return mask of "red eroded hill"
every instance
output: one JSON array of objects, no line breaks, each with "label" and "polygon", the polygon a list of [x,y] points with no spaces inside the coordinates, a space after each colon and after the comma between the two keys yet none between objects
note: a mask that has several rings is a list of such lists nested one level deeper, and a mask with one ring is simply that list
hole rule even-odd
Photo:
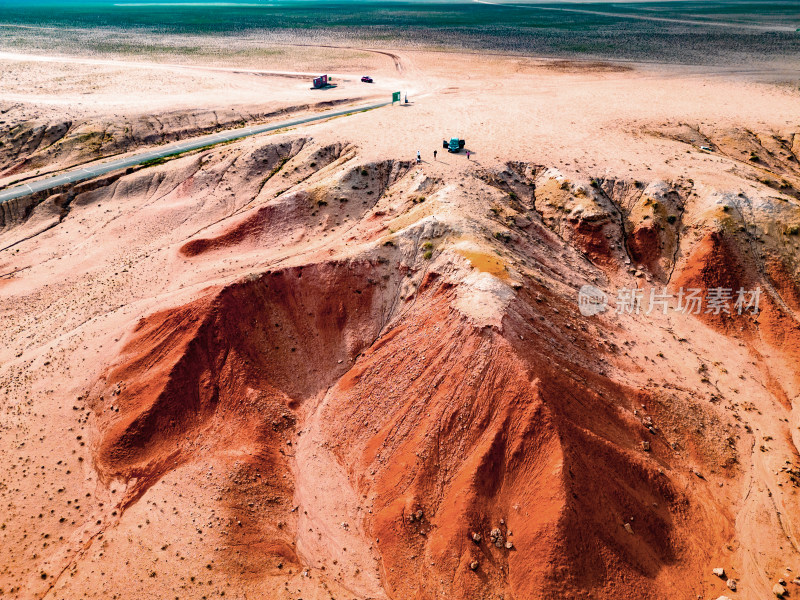
[{"label": "red eroded hill", "polygon": [[[130,480],[129,504],[168,471],[200,454],[248,443],[260,448],[256,466],[265,473],[304,472],[302,457],[294,465],[283,449],[299,428],[307,427],[318,446],[330,448],[369,507],[362,526],[367,537],[376,539],[383,589],[390,598],[470,597],[490,593],[523,598],[587,597],[636,598],[644,590],[649,597],[668,598],[679,588],[690,594],[695,584],[687,576],[703,568],[702,538],[720,533],[685,492],[685,485],[666,474],[662,467],[673,466],[667,441],[630,417],[629,407],[648,395],[595,373],[600,364],[588,354],[573,356],[574,348],[596,349],[591,336],[581,333],[574,339],[548,339],[550,327],[568,325],[577,309],[545,290],[522,292],[506,311],[501,328],[476,324],[453,307],[458,289],[444,277],[431,273],[387,329],[393,287],[374,283],[389,268],[356,262],[320,264],[274,272],[204,293],[203,298],[180,308],[151,315],[136,326],[119,361],[104,378],[111,387],[110,397],[96,403],[100,433],[95,457],[102,476]],[[259,534],[288,549],[274,556],[297,565],[326,559],[298,552],[296,523],[281,527],[265,526]],[[291,478],[271,488],[274,515],[287,514],[297,495]],[[542,292],[561,310],[545,325],[538,309]],[[669,581],[670,593],[662,591],[662,580]]]},{"label": "red eroded hill", "polygon": [[[23,460],[31,439],[14,441],[16,496],[46,497],[52,508],[12,519],[3,534],[35,559],[36,569],[9,557],[19,579],[0,571],[2,581],[32,580],[38,597],[84,597],[109,588],[109,596],[203,598],[233,597],[317,600],[562,599],[717,598],[738,585],[738,598],[757,600],[792,563],[800,465],[796,448],[800,293],[794,275],[794,233],[775,234],[776,213],[789,222],[797,207],[759,195],[747,223],[725,202],[744,200],[687,182],[573,181],[556,169],[513,162],[497,170],[468,166],[451,180],[395,159],[358,164],[351,145],[320,147],[307,140],[246,151],[233,145],[98,185],[69,199],[70,220],[108,218],[122,237],[138,222],[135,250],[80,247],[61,302],[14,326],[33,340],[45,322],[79,332],[66,352],[14,357],[21,376],[6,383],[14,391],[30,384],[68,426],[60,441],[71,455]],[[762,288],[760,312],[615,311],[618,291]],[[603,312],[583,314],[577,298],[585,285],[609,301]],[[50,384],[56,367],[72,386],[67,392]],[[70,373],[60,362],[72,352],[80,360]],[[123,224],[116,211],[121,197],[131,218]],[[17,407],[32,406],[22,390]],[[48,467],[61,479],[43,480]]]},{"label": "red eroded hill", "polygon": [[346,364],[376,337],[387,309],[386,296],[363,281],[380,271],[366,262],[315,265],[267,273],[221,288],[207,289],[201,298],[187,305],[151,315],[138,322],[120,357],[104,377],[107,391],[94,404],[102,435],[96,443],[97,466],[105,479],[118,477],[135,481],[135,496],[141,493],[165,472],[200,451],[241,443],[243,436],[251,436],[266,448],[276,443],[275,432],[290,426],[296,418],[291,414],[301,401],[327,388],[343,371]]},{"label": "red eroded hill", "polygon": [[[433,282],[390,333],[379,340],[328,394],[323,412],[324,432],[345,434],[337,452],[359,487],[373,502],[368,532],[378,540],[389,596],[398,598],[481,597],[488,592],[513,598],[602,597],[612,598],[669,597],[682,585],[676,577],[671,593],[660,592],[657,582],[660,572],[696,568],[697,544],[687,538],[684,530],[691,522],[696,530],[707,526],[691,508],[688,499],[657,466],[670,461],[663,443],[622,411],[637,398],[637,392],[613,383],[544,341],[532,294],[522,294],[507,312],[501,332],[492,327],[476,328],[449,306],[453,289]],[[651,440],[657,463],[641,451],[641,440]],[[579,344],[591,348],[591,341],[584,335]]]}]

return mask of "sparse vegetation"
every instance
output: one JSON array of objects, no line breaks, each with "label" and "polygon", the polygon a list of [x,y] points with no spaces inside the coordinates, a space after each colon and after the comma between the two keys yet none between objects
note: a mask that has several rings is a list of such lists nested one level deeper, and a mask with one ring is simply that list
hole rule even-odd
[{"label": "sparse vegetation", "polygon": [[168,159],[165,157],[161,157],[159,158],[155,158],[141,163],[141,167],[147,168],[159,165],[166,163]]},{"label": "sparse vegetation", "polygon": [[275,166],[270,172],[267,176],[264,181],[265,182],[272,178],[276,174],[279,172],[288,161],[290,157],[282,157]]}]

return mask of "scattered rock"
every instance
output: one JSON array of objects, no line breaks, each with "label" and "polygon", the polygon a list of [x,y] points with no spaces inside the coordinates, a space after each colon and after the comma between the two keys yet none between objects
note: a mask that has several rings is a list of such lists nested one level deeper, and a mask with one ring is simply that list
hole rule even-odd
[{"label": "scattered rock", "polygon": [[477,544],[481,543],[482,537],[480,534],[481,533],[473,532],[471,535],[471,540]]},{"label": "scattered rock", "polygon": [[471,570],[476,571],[479,565],[479,564],[477,561],[472,561],[469,566]]},{"label": "scattered rock", "polygon": [[508,540],[505,544],[505,548],[508,550],[510,550],[514,548],[513,542],[509,541]]},{"label": "scattered rock", "polygon": [[724,568],[720,567],[717,567],[712,570],[713,575],[718,576],[716,577],[724,578],[725,576],[725,572]]},{"label": "scattered rock", "polygon": [[502,533],[499,528],[494,528],[490,533],[490,538],[492,542],[495,546],[499,548],[503,547],[503,537]]},{"label": "scattered rock", "polygon": [[624,528],[630,535],[634,534],[633,528],[631,527],[630,523],[624,523]]},{"label": "scattered rock", "polygon": [[651,448],[650,442],[648,441],[642,441],[641,445],[643,450],[646,452],[649,452]]},{"label": "scattered rock", "polygon": [[781,584],[780,583],[776,583],[772,589],[772,591],[776,597],[781,598],[785,597],[784,596],[787,592],[786,588]]},{"label": "scattered rock", "polygon": [[733,579],[728,579],[727,582],[727,587],[732,591],[736,591],[737,587],[736,581]]}]

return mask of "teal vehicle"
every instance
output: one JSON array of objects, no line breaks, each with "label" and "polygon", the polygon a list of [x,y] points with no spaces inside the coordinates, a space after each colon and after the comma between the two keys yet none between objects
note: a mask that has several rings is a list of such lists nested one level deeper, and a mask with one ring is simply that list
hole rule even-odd
[{"label": "teal vehicle", "polygon": [[448,150],[448,152],[457,153],[465,147],[465,140],[454,137],[449,140],[449,142],[446,140],[443,141],[443,148]]}]

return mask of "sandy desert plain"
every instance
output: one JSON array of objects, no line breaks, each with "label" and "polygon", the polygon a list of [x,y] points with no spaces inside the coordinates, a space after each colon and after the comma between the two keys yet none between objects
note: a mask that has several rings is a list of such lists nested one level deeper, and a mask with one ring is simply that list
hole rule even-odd
[{"label": "sandy desert plain", "polygon": [[[234,59],[205,49],[180,55],[0,47],[0,187],[29,182],[63,170],[212,132],[354,107],[351,114],[210,147],[5,202],[0,214],[0,598],[17,599],[562,599],[743,599],[800,596],[800,289],[797,276],[800,235],[800,98],[796,63],[707,66],[532,56],[485,51],[315,43],[287,37]],[[675,311],[680,289],[731,290],[730,313]],[[578,290],[586,284],[608,294],[609,310],[589,317],[579,311]],[[642,311],[616,311],[619,293],[642,290]],[[759,311],[735,309],[739,289],[760,291]],[[358,107],[384,99],[399,89],[410,101],[360,113]],[[669,310],[647,310],[651,290],[675,294]],[[462,136],[472,155],[447,153],[441,140]],[[312,91],[309,75],[331,73],[337,87]]]}]

